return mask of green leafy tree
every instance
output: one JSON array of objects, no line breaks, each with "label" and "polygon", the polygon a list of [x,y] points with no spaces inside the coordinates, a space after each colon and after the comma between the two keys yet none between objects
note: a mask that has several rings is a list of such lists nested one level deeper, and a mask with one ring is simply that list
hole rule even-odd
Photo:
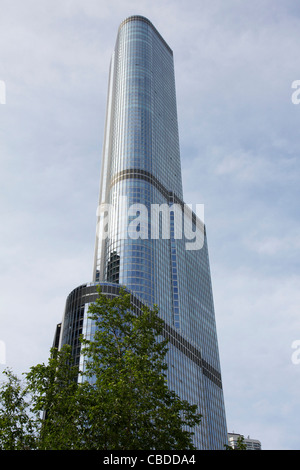
[{"label": "green leafy tree", "polygon": [[89,394],[92,400],[89,418],[90,446],[96,449],[114,449],[139,450],[155,449],[159,450],[178,449],[193,449],[192,439],[194,427],[200,423],[201,416],[197,411],[197,406],[180,399],[167,385],[166,378],[167,367],[165,359],[168,350],[167,341],[162,339],[163,322],[159,317],[157,308],[150,310],[147,306],[143,308],[141,314],[133,313],[129,294],[122,290],[119,296],[111,299],[99,292],[99,298],[89,308],[90,317],[95,326],[94,338],[82,339],[82,352],[86,359],[85,378],[90,381]]},{"label": "green leafy tree", "polygon": [[229,445],[225,445],[225,449],[228,450],[246,450],[247,448],[247,446],[244,441],[244,437],[243,436],[239,436],[236,443],[235,447],[233,447]]},{"label": "green leafy tree", "polygon": [[159,318],[157,309],[144,308],[140,314],[134,313],[130,302],[130,295],[124,291],[117,297],[111,299],[99,292],[99,298],[90,307],[90,321],[94,323],[94,335],[89,338],[82,338],[82,353],[85,359],[84,371],[80,371],[73,364],[70,346],[64,346],[60,351],[52,349],[47,364],[39,364],[31,368],[22,383],[11,371],[6,371],[6,380],[0,387],[0,449],[12,450],[17,449],[68,450],[76,449],[121,450],[152,450],[193,449],[192,439],[194,426],[199,425],[201,418],[196,406],[182,400],[167,387],[165,358],[168,349],[166,340],[162,338],[163,321]]},{"label": "green leafy tree", "polygon": [[39,364],[31,368],[29,372],[24,374],[25,378],[22,382],[9,370],[3,372],[6,379],[0,387],[0,449],[9,450],[35,449],[46,450],[59,450],[80,449],[85,430],[84,422],[85,408],[88,397],[83,394],[84,387],[78,387],[78,367],[73,366],[73,360],[71,355],[70,346],[66,345],[59,351],[55,348],[50,351],[50,356],[47,364]]},{"label": "green leafy tree", "polygon": [[30,401],[23,383],[9,368],[3,371],[4,379],[0,386],[0,450],[25,450],[35,448],[36,436],[36,423],[35,416],[30,411]]},{"label": "green leafy tree", "polygon": [[80,440],[80,407],[79,392],[77,382],[78,368],[73,365],[70,346],[66,345],[59,352],[56,348],[51,349],[50,357],[47,364],[39,364],[31,368],[29,373],[26,374],[26,390],[31,394],[31,410],[38,417],[36,420],[36,426],[38,434],[37,445],[39,449],[62,450],[75,448]]}]

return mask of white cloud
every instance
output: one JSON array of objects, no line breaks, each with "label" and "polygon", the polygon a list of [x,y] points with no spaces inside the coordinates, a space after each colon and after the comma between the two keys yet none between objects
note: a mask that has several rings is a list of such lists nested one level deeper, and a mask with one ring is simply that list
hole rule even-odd
[{"label": "white cloud", "polygon": [[300,242],[300,235],[299,230],[297,234],[290,233],[286,233],[283,227],[280,226],[280,221],[278,221],[278,233],[275,235],[266,236],[261,239],[258,237],[252,236],[250,235],[245,241],[245,243],[249,249],[255,251],[260,255],[275,256],[286,256],[287,254],[299,258]]}]

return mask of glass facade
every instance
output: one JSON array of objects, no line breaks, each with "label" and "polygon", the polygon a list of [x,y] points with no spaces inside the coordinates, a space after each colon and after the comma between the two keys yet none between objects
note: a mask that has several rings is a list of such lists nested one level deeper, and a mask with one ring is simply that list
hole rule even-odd
[{"label": "glass facade", "polygon": [[[202,415],[202,422],[195,434],[195,444],[198,449],[223,449],[227,441],[227,432],[211,282],[205,225],[190,210],[188,217],[193,229],[200,227],[202,239],[201,249],[188,249],[184,236],[178,236],[178,222],[183,220],[181,210],[179,219],[176,208],[184,208],[179,145],[174,67],[172,50],[149,20],[139,16],[131,16],[120,25],[114,52],[111,60],[102,165],[99,207],[117,207],[103,223],[103,212],[98,212],[93,281],[74,290],[68,298],[61,328],[61,344],[70,343],[78,363],[82,362],[77,342],[80,333],[91,335],[93,326],[86,317],[87,309],[95,294],[96,286],[100,283],[108,295],[117,295],[119,285],[123,285],[131,294],[138,309],[140,304],[157,305],[165,325],[164,334],[171,340],[168,355],[168,385],[183,398],[197,404]],[[168,236],[164,236],[162,216],[159,223],[153,224],[153,207],[165,208],[169,215]],[[111,231],[104,237],[108,224]]]}]

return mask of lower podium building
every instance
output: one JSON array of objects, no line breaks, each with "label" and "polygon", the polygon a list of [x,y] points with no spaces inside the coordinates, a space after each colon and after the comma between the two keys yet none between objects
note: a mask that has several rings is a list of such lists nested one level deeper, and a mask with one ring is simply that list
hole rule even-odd
[{"label": "lower podium building", "polygon": [[80,367],[84,367],[79,338],[80,334],[91,336],[93,326],[87,315],[88,307],[97,298],[97,286],[101,286],[102,293],[108,296],[117,296],[121,285],[131,294],[133,308],[138,312],[143,305],[151,306],[158,304],[160,315],[164,321],[164,336],[169,339],[168,366],[168,386],[182,398],[197,405],[203,417],[194,437],[196,449],[223,450],[228,441],[216,327],[205,225],[203,219],[183,200],[173,56],[173,52],[157,30],[149,20],[141,16],[131,16],[123,21],[120,25],[110,67],[99,204],[97,211],[97,232],[96,236],[93,280],[74,289],[68,296],[62,321],[58,326],[54,342],[58,347],[70,343],[75,361]]}]

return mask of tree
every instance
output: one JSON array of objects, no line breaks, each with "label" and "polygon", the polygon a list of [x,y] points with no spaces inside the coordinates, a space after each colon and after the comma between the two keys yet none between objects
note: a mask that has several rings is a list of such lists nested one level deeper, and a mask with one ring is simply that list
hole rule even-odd
[{"label": "tree", "polygon": [[35,417],[29,413],[30,404],[25,387],[21,380],[9,369],[5,369],[3,373],[6,378],[0,386],[0,450],[23,450],[35,448]]},{"label": "tree", "polygon": [[225,449],[228,450],[246,450],[247,448],[247,446],[244,441],[244,437],[243,436],[239,436],[237,439],[236,445],[234,447],[229,445],[225,445]]},{"label": "tree", "polygon": [[167,341],[162,338],[163,323],[158,314],[158,310],[144,307],[140,314],[134,312],[130,300],[130,295],[122,290],[119,296],[111,299],[100,293],[95,303],[90,305],[89,314],[94,333],[90,338],[82,338],[82,351],[85,361],[84,370],[80,371],[73,363],[70,346],[63,346],[60,351],[52,348],[47,364],[37,364],[26,373],[24,383],[10,372],[6,372],[7,381],[0,387],[0,449],[84,450],[150,450],[195,449],[192,442],[193,428],[200,423],[201,416],[197,411],[197,406],[180,399],[174,392],[168,389],[166,378],[167,365],[164,360],[168,350]]},{"label": "tree", "polygon": [[78,368],[73,365],[70,346],[66,345],[59,351],[55,348],[51,349],[48,364],[39,364],[31,368],[29,373],[26,374],[26,390],[31,396],[31,411],[37,416],[35,424],[37,431],[37,448],[45,450],[63,450],[75,448],[80,440],[80,405],[80,395],[77,382],[78,372]]},{"label": "tree", "polygon": [[152,310],[144,306],[140,315],[135,313],[130,303],[130,295],[121,289],[120,295],[111,299],[99,292],[99,297],[89,308],[90,317],[96,326],[93,338],[82,340],[82,352],[87,360],[84,375],[90,382],[90,396],[94,396],[89,422],[93,448],[104,449],[148,450],[193,449],[192,438],[194,427],[200,423],[201,416],[197,411],[197,406],[180,399],[167,385],[165,357],[167,353],[167,340],[162,339],[163,322],[159,317],[157,307]]}]

